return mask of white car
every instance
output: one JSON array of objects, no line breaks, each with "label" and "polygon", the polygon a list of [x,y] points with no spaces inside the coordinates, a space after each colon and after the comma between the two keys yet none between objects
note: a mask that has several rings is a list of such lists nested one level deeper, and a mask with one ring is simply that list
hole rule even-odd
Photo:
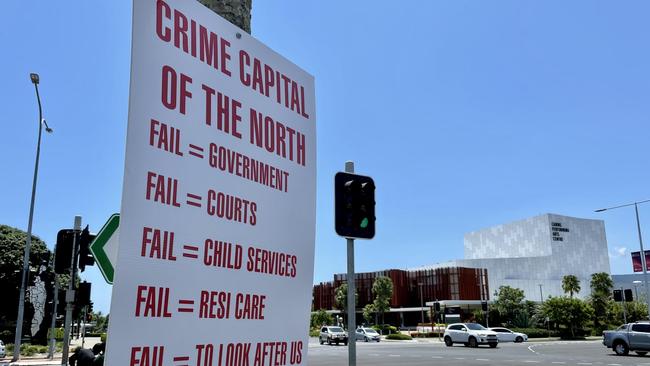
[{"label": "white car", "polygon": [[450,324],[445,330],[443,338],[446,346],[450,347],[456,343],[460,343],[470,347],[477,347],[482,344],[487,344],[492,348],[497,347],[499,341],[497,335],[497,333],[490,330],[477,323],[456,323],[454,324]]},{"label": "white car", "polygon": [[356,331],[356,340],[361,340],[366,342],[373,341],[380,342],[380,335],[372,328],[357,328]]},{"label": "white car", "polygon": [[0,339],[0,358],[2,358],[6,357],[6,351],[4,343]]},{"label": "white car", "polygon": [[498,338],[499,342],[510,342],[521,343],[528,340],[528,336],[523,333],[514,332],[506,328],[498,327],[488,328],[496,333]]}]

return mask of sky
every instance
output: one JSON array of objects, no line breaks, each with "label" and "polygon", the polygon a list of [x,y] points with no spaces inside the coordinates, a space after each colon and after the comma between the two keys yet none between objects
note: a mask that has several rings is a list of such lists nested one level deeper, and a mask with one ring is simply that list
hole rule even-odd
[{"label": "sky", "polygon": [[[327,281],[346,270],[346,241],[335,234],[333,222],[333,175],[353,159],[357,173],[372,176],[376,184],[377,236],[372,240],[355,242],[357,272],[397,268],[402,269],[463,258],[463,233],[544,213],[605,220],[612,274],[632,273],[629,251],[639,248],[633,207],[595,214],[594,209],[649,199],[650,107],[650,30],[647,26],[648,1],[409,1],[347,1],[253,0],[252,35],[313,75],[316,81],[317,139],[317,216],[314,282]],[[26,230],[38,127],[38,110],[29,72],[38,72],[44,115],[54,133],[43,136],[33,232],[53,248],[58,230],[71,227],[76,214],[96,233],[112,213],[119,212],[123,177],[129,83],[131,16],[131,1],[37,1],[13,0],[3,2],[0,33],[4,51],[0,61],[4,83],[0,92],[1,158],[0,193],[0,223]],[[109,312],[111,289],[94,266],[81,275],[93,284],[94,309]],[[650,246],[650,203],[640,207],[642,230]]]}]

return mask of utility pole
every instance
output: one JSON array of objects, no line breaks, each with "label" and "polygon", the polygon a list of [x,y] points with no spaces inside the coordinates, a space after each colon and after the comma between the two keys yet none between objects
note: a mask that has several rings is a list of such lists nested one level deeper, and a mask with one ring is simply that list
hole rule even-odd
[{"label": "utility pole", "polygon": [[[347,238],[347,270],[348,294],[347,298],[348,326],[348,366],[356,366],[356,296],[355,298],[356,288],[354,262],[354,239]],[[345,164],[345,173],[354,173],[354,162],[348,160]]]},{"label": "utility pole", "polygon": [[250,34],[251,32],[251,18],[252,0],[200,0],[198,1],[233,24]]}]

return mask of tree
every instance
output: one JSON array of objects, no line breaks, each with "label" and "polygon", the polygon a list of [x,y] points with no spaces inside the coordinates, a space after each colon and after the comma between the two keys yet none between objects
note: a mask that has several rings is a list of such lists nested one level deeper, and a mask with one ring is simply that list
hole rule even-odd
[{"label": "tree", "polygon": [[375,311],[381,315],[382,323],[384,323],[384,313],[390,309],[390,304],[392,297],[393,289],[393,285],[392,281],[389,277],[381,276],[376,278],[373,284],[372,288],[372,292],[375,296],[373,304]]},{"label": "tree", "polygon": [[[626,316],[629,323],[634,322],[641,320],[648,319],[647,304],[637,301],[633,301],[631,302],[626,302],[625,305]],[[623,305],[620,303],[612,302],[612,309],[614,313],[612,321],[616,324],[621,324],[624,318],[623,309]]]},{"label": "tree", "polygon": [[569,293],[571,298],[573,298],[573,294],[575,293],[579,293],[581,289],[580,285],[580,281],[578,279],[575,275],[565,275],[562,280],[562,286],[563,290],[565,293]]},{"label": "tree", "polygon": [[611,277],[606,272],[592,273],[590,286],[592,294],[591,293],[590,301],[591,305],[594,310],[594,327],[599,328],[602,323],[607,323],[609,313],[613,283]]},{"label": "tree", "polygon": [[[17,315],[17,307],[22,276],[23,260],[27,233],[21,230],[4,225],[0,225],[0,294],[2,294],[2,301],[0,301],[0,333],[11,335],[9,339],[13,340]],[[32,236],[29,263],[30,276],[28,286],[33,285],[38,274],[41,279],[52,277],[52,271],[48,264],[51,253],[43,242],[38,237]],[[41,329],[34,340],[36,342],[47,342],[47,328],[51,310],[45,305],[46,316],[41,323]],[[23,334],[31,334],[29,329],[34,310],[30,303],[26,303],[24,329]],[[44,281],[48,295],[52,293],[50,281]],[[45,272],[39,271],[44,263]],[[50,300],[51,294],[46,299]]]},{"label": "tree", "polygon": [[569,297],[551,297],[542,304],[542,313],[552,321],[564,326],[571,331],[571,338],[575,338],[575,333],[576,329],[584,327],[587,322],[593,318],[593,309],[590,304],[582,300]]},{"label": "tree", "polygon": [[499,313],[501,318],[508,322],[512,323],[516,315],[524,310],[524,305],[522,302],[524,298],[524,294],[523,290],[509,286],[500,286],[498,291],[497,298],[493,306]]},{"label": "tree", "polygon": [[329,325],[333,324],[333,320],[332,316],[323,309],[321,309],[311,315],[311,319],[310,323],[312,329],[317,329],[324,325]]},{"label": "tree", "polygon": [[[343,283],[338,287],[336,288],[335,293],[335,299],[336,307],[345,315],[347,312],[347,301],[348,297],[347,295],[348,291],[348,287],[347,283]],[[355,308],[358,301],[358,294],[355,290]]]},{"label": "tree", "polygon": [[373,304],[367,304],[363,309],[363,317],[366,323],[367,324],[371,324],[375,313],[375,310]]}]

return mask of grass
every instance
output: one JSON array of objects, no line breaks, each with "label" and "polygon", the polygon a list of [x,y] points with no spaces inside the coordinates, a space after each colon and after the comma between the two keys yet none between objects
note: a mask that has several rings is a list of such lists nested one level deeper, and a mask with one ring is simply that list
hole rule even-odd
[{"label": "grass", "polygon": [[[20,352],[21,356],[33,356],[37,354],[47,354],[49,347],[44,345],[21,344],[21,348]],[[7,356],[13,355],[14,351],[14,344],[6,344],[6,350]],[[62,351],[62,342],[57,342],[55,348],[57,353]]]}]

